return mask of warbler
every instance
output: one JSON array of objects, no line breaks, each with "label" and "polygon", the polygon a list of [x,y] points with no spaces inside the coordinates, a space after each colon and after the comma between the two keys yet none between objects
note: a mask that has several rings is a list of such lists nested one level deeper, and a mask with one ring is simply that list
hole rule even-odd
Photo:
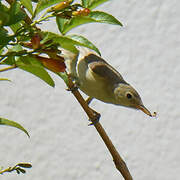
[{"label": "warbler", "polygon": [[103,59],[95,52],[85,47],[79,46],[75,48],[77,48],[79,52],[78,54],[75,54],[66,50],[62,50],[63,57],[64,57],[67,69],[68,72],[75,82],[79,89],[91,98],[95,98],[106,103],[108,103],[127,107],[136,109],[141,110],[146,114],[150,116],[153,116],[148,109],[144,106],[140,96],[136,90],[128,83],[123,79],[122,75]]}]

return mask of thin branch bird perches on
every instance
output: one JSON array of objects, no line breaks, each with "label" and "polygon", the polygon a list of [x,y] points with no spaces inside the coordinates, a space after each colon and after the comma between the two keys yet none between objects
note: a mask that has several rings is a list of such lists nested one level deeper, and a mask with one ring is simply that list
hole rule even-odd
[{"label": "thin branch bird perches on", "polygon": [[100,118],[96,115],[98,114],[101,115],[89,107],[87,103],[84,99],[80,93],[76,87],[75,89],[75,85],[72,81],[70,77],[69,78],[69,82],[68,86],[69,90],[71,90],[72,93],[78,101],[86,113],[89,118],[92,122],[97,131],[101,137],[105,144],[112,156],[114,163],[116,167],[122,175],[123,176],[125,180],[131,180],[133,179],[130,173],[126,164],[118,152],[110,139],[104,129],[100,123],[97,118]]}]

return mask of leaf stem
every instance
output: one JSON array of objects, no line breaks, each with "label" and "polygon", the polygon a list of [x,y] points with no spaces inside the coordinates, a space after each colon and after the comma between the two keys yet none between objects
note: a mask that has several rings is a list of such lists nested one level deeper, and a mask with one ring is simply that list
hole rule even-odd
[{"label": "leaf stem", "polygon": [[22,173],[26,173],[26,171],[22,168],[30,168],[33,166],[31,164],[27,163],[19,163],[13,167],[9,167],[3,170],[0,170],[0,175],[1,175],[6,172],[10,172],[15,171],[19,174],[21,172]]},{"label": "leaf stem", "polygon": [[8,168],[0,171],[0,173],[1,175],[6,172],[11,172],[12,170],[12,168],[10,167]]},{"label": "leaf stem", "polygon": [[2,69],[0,69],[0,72],[8,71],[9,70],[17,68],[17,66],[15,65],[13,65]]},{"label": "leaf stem", "polygon": [[39,19],[34,21],[31,25],[32,26],[33,26],[43,21],[47,20],[52,17],[53,17],[55,16],[51,14],[49,15],[48,15],[44,17],[43,16]]}]

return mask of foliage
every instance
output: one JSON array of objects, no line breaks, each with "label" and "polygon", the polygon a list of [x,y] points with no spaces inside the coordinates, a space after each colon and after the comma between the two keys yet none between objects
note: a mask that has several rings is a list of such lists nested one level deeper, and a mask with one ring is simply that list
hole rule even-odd
[{"label": "foliage", "polygon": [[[68,74],[67,76],[64,60],[61,56],[61,52],[60,48],[66,49],[77,54],[76,46],[85,46],[95,51],[100,54],[98,48],[86,38],[80,35],[74,34],[66,34],[72,30],[72,29],[88,23],[104,23],[122,26],[121,22],[111,15],[105,12],[99,11],[94,11],[94,8],[110,0],[81,0],[77,1],[69,0],[0,0],[0,65],[3,65],[3,68],[0,68],[0,72],[16,68],[19,68],[36,76],[54,88],[55,84],[47,69],[53,72],[63,79],[66,84],[68,83]],[[59,34],[43,31],[38,27],[40,23],[46,23],[54,18],[59,30]],[[19,124],[4,118],[0,118],[0,125],[6,125],[15,127],[25,132],[29,136],[28,132]],[[16,170],[19,175],[20,172],[24,173],[23,167],[22,163],[15,166],[15,167],[7,169],[7,173]],[[4,78],[0,78],[0,81],[11,81],[8,79]]]},{"label": "foliage", "polygon": [[0,125],[5,125],[15,127],[21,130],[26,133],[27,136],[30,137],[28,133],[21,125],[16,122],[8,120],[9,119],[1,118],[0,116]]},{"label": "foliage", "polygon": [[[7,68],[0,69],[0,72],[10,69],[19,68],[36,76],[54,88],[55,84],[53,80],[46,70],[49,69],[61,77],[67,84],[67,75],[65,72],[65,67],[64,60],[61,56],[59,48],[63,48],[73,52],[77,53],[76,45],[90,48],[100,54],[98,48],[86,38],[79,35],[73,34],[67,35],[68,32],[74,28],[87,23],[107,23],[122,26],[121,22],[111,15],[105,12],[99,11],[95,11],[92,9],[109,0],[82,0],[76,3],[72,0],[40,0],[36,1],[26,0],[15,0],[6,2],[11,2],[9,7],[4,1],[0,1],[0,65],[8,65]],[[56,34],[52,32],[46,32],[39,29],[37,25],[53,18],[56,19],[57,24],[60,34]],[[16,127],[22,130],[27,134],[27,131],[14,122],[1,118],[0,124],[8,125]],[[45,11],[41,17],[37,16],[43,11]],[[9,80],[5,78],[0,78],[0,80]],[[35,2],[34,10],[32,4]],[[28,12],[29,16],[27,17],[26,11]],[[10,28],[13,32],[13,35],[10,30]]]}]

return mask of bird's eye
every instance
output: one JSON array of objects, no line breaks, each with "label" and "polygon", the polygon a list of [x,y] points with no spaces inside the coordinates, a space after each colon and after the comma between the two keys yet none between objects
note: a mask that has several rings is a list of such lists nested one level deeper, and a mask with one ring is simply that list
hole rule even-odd
[{"label": "bird's eye", "polygon": [[127,93],[126,96],[129,100],[130,99],[132,98],[132,95],[129,93]]}]

